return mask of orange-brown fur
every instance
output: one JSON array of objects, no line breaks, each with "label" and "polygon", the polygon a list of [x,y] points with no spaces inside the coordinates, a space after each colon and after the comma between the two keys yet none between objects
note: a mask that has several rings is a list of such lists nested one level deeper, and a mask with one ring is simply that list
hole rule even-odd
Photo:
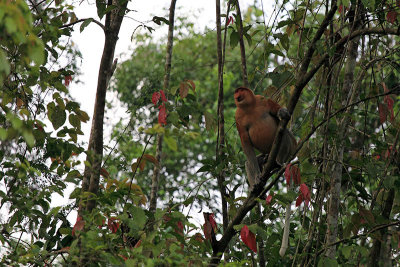
[{"label": "orange-brown fur", "polygon": [[[254,148],[264,154],[268,154],[271,149],[279,123],[278,112],[282,107],[277,103],[260,95],[255,95],[249,88],[241,87],[235,90],[234,98],[237,107],[235,116],[236,124],[241,140],[243,150],[247,157],[246,168],[249,181],[251,187],[258,182],[258,178],[260,171]],[[277,163],[281,165],[285,163],[289,156],[293,153],[296,146],[296,142],[292,134],[286,129],[277,157]]]}]

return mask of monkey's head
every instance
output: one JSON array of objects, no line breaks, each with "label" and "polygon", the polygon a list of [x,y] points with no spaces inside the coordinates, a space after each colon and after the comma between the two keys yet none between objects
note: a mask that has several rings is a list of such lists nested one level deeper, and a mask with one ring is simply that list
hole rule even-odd
[{"label": "monkey's head", "polygon": [[256,99],[253,92],[248,88],[244,87],[240,87],[235,90],[234,95],[235,103],[237,107],[242,107],[250,105],[254,105],[256,101]]}]

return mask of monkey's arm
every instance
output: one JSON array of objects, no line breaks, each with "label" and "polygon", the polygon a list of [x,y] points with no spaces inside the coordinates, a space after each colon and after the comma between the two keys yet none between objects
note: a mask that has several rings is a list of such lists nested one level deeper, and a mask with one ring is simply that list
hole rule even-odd
[{"label": "monkey's arm", "polygon": [[267,99],[264,105],[266,107],[266,111],[270,113],[274,117],[279,119],[278,113],[282,108],[279,104],[270,99]]},{"label": "monkey's arm", "polygon": [[246,164],[245,162],[246,171],[251,190],[252,189],[254,185],[258,183],[259,182],[260,168],[259,170],[258,160],[255,152],[252,145],[249,135],[248,130],[237,122],[238,123],[236,123],[239,134],[241,141],[242,147],[247,159]]}]

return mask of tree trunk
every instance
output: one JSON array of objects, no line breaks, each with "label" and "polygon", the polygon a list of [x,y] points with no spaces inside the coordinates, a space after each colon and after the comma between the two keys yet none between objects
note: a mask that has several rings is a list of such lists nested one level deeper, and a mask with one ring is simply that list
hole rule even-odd
[{"label": "tree trunk", "polygon": [[[222,161],[224,157],[223,152],[223,148],[225,143],[224,118],[224,113],[223,74],[223,57],[222,48],[221,25],[220,0],[216,0],[216,16],[217,38],[217,50],[218,72],[218,105],[217,109],[218,123],[218,131],[217,142],[216,157],[218,162]],[[228,197],[224,183],[224,179],[225,175],[223,171],[217,177],[218,186],[220,191],[221,197],[222,212],[223,220],[223,228],[225,232],[228,223],[228,214],[227,203],[226,198]],[[225,30],[226,33],[226,27]]]},{"label": "tree trunk", "polygon": [[243,36],[243,24],[242,20],[240,7],[239,4],[239,0],[236,1],[237,19],[239,23],[238,26],[239,42],[241,54],[241,64],[243,79],[243,84],[245,87],[249,87],[248,77],[247,74],[247,70],[246,57],[244,41]]},{"label": "tree trunk", "polygon": [[[120,28],[126,8],[128,2],[126,2],[121,5],[115,0],[113,4],[118,8],[106,14],[105,29],[105,42],[98,75],[98,82],[91,130],[86,161],[91,164],[85,166],[82,184],[82,193],[89,192],[95,195],[97,194],[99,187],[100,169],[101,169],[103,153],[103,129],[106,93],[109,80],[111,77],[113,69],[113,63],[115,47],[117,42]],[[85,209],[89,212],[95,207],[95,201],[93,197],[86,199],[80,199],[79,215],[81,215]],[[108,4],[111,5],[111,0]]]},{"label": "tree trunk", "polygon": [[[373,240],[373,245],[371,250],[369,262],[368,267],[388,267],[392,266],[390,258],[390,247],[391,243],[390,241],[391,237],[388,234],[388,228],[384,228],[379,231],[379,237]],[[391,212],[393,206],[394,198],[395,193],[393,188],[389,190],[386,190],[385,195],[386,193],[386,199],[383,204],[382,218],[389,220]]]},{"label": "tree trunk", "polygon": [[[173,45],[174,21],[175,12],[176,0],[171,0],[171,3],[169,11],[169,25],[167,47],[166,54],[165,69],[164,82],[163,86],[164,90],[167,90],[169,86],[171,66]],[[158,190],[160,176],[161,160],[163,139],[163,135],[158,133],[157,144],[156,157],[158,164],[154,166],[152,180],[150,200],[150,204],[149,211],[151,212],[155,212],[157,204]],[[150,227],[152,227],[153,223],[149,223]]]},{"label": "tree trunk", "polygon": [[[338,143],[337,143],[335,155],[331,155],[335,160],[332,166],[331,172],[330,191],[329,208],[328,206],[327,223],[326,244],[328,247],[324,255],[330,258],[335,258],[336,252],[336,246],[328,246],[336,241],[338,232],[338,220],[340,200],[343,163],[344,147],[345,140],[347,137],[347,131],[350,121],[350,116],[345,116],[342,120],[338,121],[338,129],[339,129],[337,137]],[[342,101],[344,106],[352,102],[358,90],[357,86],[354,83],[354,72],[356,65],[357,53],[359,38],[359,36],[353,40],[350,40],[348,44],[347,57],[344,76],[344,82],[342,90],[343,94],[348,96]],[[359,25],[354,17],[354,22],[352,29],[349,31],[355,31]],[[359,13],[361,9],[358,6],[354,8],[356,13]],[[353,109],[349,108],[346,113],[351,114]]]}]

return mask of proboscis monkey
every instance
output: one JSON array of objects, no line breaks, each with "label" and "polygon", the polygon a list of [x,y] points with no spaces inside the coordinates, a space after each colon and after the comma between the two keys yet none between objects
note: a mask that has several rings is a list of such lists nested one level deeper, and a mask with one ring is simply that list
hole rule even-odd
[{"label": "proboscis monkey", "polygon": [[[251,188],[259,182],[260,169],[258,160],[254,148],[264,154],[268,154],[274,141],[280,118],[288,112],[277,103],[260,95],[256,95],[249,89],[244,87],[240,87],[235,90],[234,97],[237,108],[235,116],[236,124],[241,140],[242,147],[247,159],[245,166],[249,182]],[[290,131],[286,129],[283,135],[283,137],[276,160],[279,165],[283,165],[288,159],[290,155],[294,153],[296,146],[296,140]]]}]

